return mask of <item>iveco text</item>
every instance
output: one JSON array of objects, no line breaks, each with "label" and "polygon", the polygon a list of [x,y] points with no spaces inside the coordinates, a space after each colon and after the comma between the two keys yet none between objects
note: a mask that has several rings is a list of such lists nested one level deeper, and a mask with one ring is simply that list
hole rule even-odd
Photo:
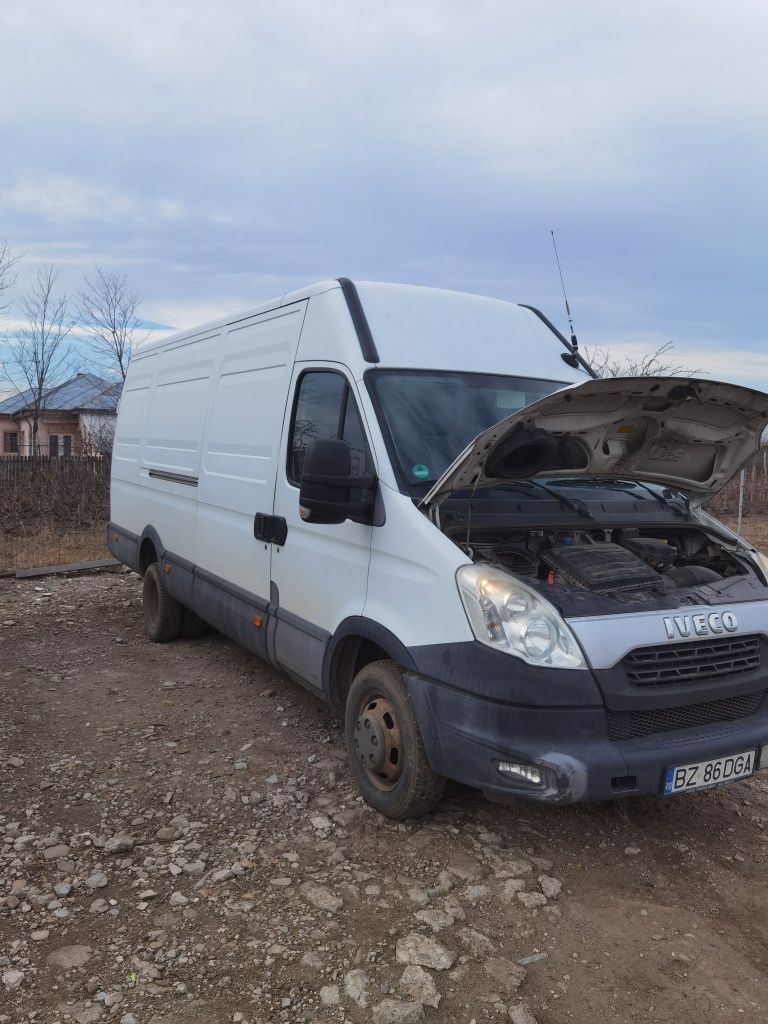
[{"label": "iveco text", "polygon": [[667,638],[672,640],[677,636],[688,639],[693,633],[700,636],[711,634],[720,634],[724,632],[736,632],[738,628],[738,621],[735,615],[729,611],[721,612],[711,612],[707,614],[665,616],[664,621]]}]

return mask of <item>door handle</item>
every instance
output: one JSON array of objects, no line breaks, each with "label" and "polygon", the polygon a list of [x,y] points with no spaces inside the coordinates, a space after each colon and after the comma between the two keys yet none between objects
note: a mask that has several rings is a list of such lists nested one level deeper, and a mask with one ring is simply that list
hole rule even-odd
[{"label": "door handle", "polygon": [[254,525],[253,530],[255,538],[266,543],[273,543],[279,546],[283,546],[286,540],[288,530],[286,518],[261,513],[257,513],[254,518]]}]

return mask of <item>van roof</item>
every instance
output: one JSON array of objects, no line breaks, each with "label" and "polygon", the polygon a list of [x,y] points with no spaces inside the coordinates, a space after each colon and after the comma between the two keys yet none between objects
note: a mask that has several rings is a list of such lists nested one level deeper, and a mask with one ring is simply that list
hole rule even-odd
[{"label": "van roof", "polygon": [[[521,376],[561,380],[564,384],[584,379],[584,369],[566,365],[561,359],[571,345],[547,319],[532,307],[470,293],[422,286],[374,282],[353,283],[344,278],[321,281],[252,307],[142,345],[142,354],[231,325],[278,308],[330,292],[343,292],[345,304],[356,325],[362,364],[377,364],[384,367],[420,367],[512,373]],[[328,358],[328,352],[312,351],[313,358]]]},{"label": "van roof", "polygon": [[338,280],[329,279],[265,301],[256,306],[236,311],[191,327],[170,333],[160,338],[149,340],[140,345],[142,354],[215,329],[225,327],[264,313],[276,308],[306,299],[340,287]]}]

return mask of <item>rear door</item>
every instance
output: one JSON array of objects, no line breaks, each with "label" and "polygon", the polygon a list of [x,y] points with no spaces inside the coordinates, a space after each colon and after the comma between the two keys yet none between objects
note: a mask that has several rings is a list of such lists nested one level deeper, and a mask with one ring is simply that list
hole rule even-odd
[{"label": "rear door", "polygon": [[372,527],[348,521],[335,525],[306,523],[299,517],[299,488],[304,458],[309,445],[316,439],[343,438],[352,447],[352,472],[361,474],[373,469],[371,451],[352,376],[336,363],[296,366],[276,481],[274,511],[288,526],[284,545],[273,545],[272,580],[276,587],[279,604],[275,638],[275,658],[283,668],[320,688],[323,655],[330,635],[345,617],[363,614],[371,549]]}]

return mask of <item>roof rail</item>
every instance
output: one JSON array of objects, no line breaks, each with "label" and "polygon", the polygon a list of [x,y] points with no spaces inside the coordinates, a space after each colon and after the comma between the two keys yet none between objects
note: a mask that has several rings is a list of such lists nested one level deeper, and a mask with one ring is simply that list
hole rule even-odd
[{"label": "roof rail", "polygon": [[377,363],[381,361],[364,311],[356,287],[352,281],[347,278],[341,277],[337,279],[347,304],[348,309],[356,331],[364,360],[369,363]]}]

